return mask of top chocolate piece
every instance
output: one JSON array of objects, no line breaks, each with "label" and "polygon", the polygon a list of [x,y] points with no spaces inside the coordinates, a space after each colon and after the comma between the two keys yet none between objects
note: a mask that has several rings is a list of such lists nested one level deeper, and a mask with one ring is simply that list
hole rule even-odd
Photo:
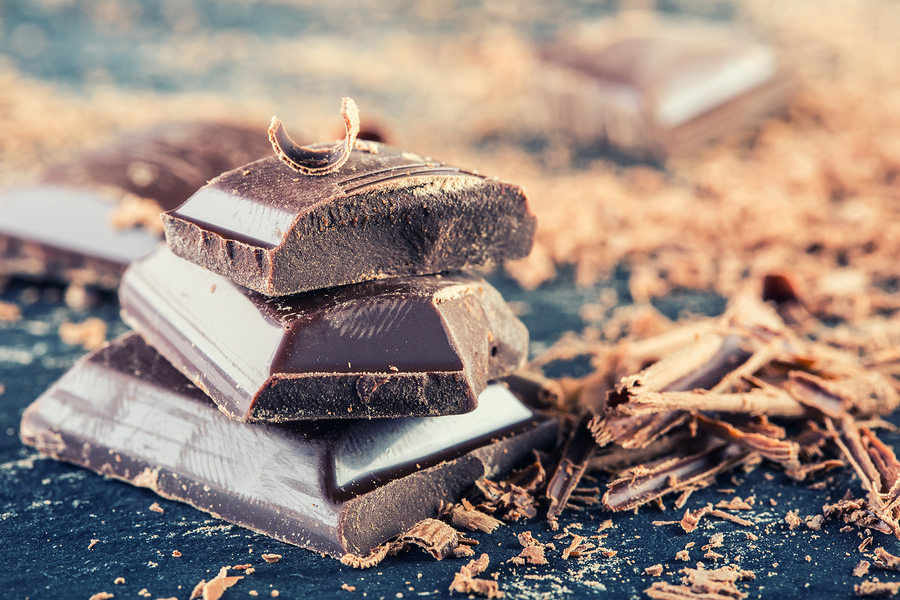
[{"label": "top chocolate piece", "polygon": [[221,175],[191,197],[183,206],[163,214],[166,238],[173,253],[261,293],[274,296],[398,276],[427,274],[493,264],[526,256],[531,249],[536,223],[520,187],[376,143],[358,141],[346,164],[333,174],[312,177],[296,172],[273,156]]}]

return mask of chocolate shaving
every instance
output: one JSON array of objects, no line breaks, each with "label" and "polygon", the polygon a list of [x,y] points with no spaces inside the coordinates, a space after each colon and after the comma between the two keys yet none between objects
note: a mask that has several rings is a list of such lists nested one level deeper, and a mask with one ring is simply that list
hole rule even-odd
[{"label": "chocolate shaving", "polygon": [[866,560],[862,560],[853,568],[852,575],[855,577],[862,577],[868,574],[870,563]]},{"label": "chocolate shaving", "polygon": [[873,564],[880,569],[900,571],[900,557],[890,554],[882,546],[874,549],[874,552],[876,559]]},{"label": "chocolate shaving", "polygon": [[578,485],[587,468],[589,462],[597,448],[595,441],[588,426],[592,417],[587,413],[576,426],[575,433],[569,438],[563,451],[562,457],[547,487],[546,495],[550,500],[550,506],[547,513],[547,518],[552,520],[558,516],[566,506],[571,495]]},{"label": "chocolate shaving", "polygon": [[489,563],[489,557],[485,552],[477,560],[473,560],[461,568],[459,572],[455,574],[454,579],[449,588],[452,593],[454,591],[466,594],[476,594],[490,599],[495,598],[502,598],[505,592],[499,591],[499,586],[497,581],[482,579],[476,579],[475,577],[486,569]]},{"label": "chocolate shaving", "polygon": [[363,557],[349,553],[342,556],[340,560],[345,565],[358,569],[367,569],[377,565],[387,556],[390,549],[390,544],[383,544],[373,549],[368,555]]},{"label": "chocolate shaving", "polygon": [[403,544],[415,544],[427,551],[437,560],[441,560],[451,554],[459,544],[459,534],[455,529],[444,523],[435,519],[424,519],[403,534],[398,537],[396,543]]},{"label": "chocolate shaving", "polygon": [[471,510],[461,507],[455,507],[451,514],[451,524],[458,527],[464,527],[472,531],[476,530],[487,533],[491,533],[503,524],[501,521],[478,510]]},{"label": "chocolate shaving", "polygon": [[338,171],[348,159],[354,147],[360,128],[358,108],[353,100],[345,97],[342,102],[341,113],[346,131],[344,139],[331,146],[319,147],[297,145],[288,135],[282,122],[273,116],[268,132],[269,138],[277,155],[284,164],[308,176],[321,176]]},{"label": "chocolate shaving", "polygon": [[751,458],[751,454],[745,451],[735,444],[725,444],[721,442],[708,442],[705,448],[694,454],[670,459],[650,467],[639,466],[631,469],[618,479],[609,483],[602,501],[605,507],[614,511],[630,510],[654,500],[664,495],[693,486],[710,484],[717,474],[746,462]]},{"label": "chocolate shaving", "polygon": [[701,428],[727,441],[736,443],[750,451],[755,452],[764,458],[793,467],[798,463],[799,447],[795,442],[778,440],[761,434],[742,431],[736,427],[722,420],[708,418],[702,415],[696,415],[696,419]]}]

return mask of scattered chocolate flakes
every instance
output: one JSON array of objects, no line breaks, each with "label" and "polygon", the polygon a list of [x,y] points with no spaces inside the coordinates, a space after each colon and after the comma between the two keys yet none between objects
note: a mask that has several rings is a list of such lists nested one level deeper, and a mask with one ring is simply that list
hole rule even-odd
[{"label": "scattered chocolate flakes", "polygon": [[889,598],[895,596],[900,590],[900,582],[880,582],[876,577],[871,580],[868,580],[854,586],[854,591],[857,597],[876,598]]},{"label": "scattered chocolate flakes", "polygon": [[359,112],[355,102],[350,98],[344,98],[342,102],[341,114],[345,125],[345,135],[344,139],[329,147],[316,147],[300,146],[294,143],[288,135],[281,121],[273,116],[268,132],[269,138],[276,153],[283,163],[307,176],[321,176],[338,171],[348,159],[354,147],[356,139],[360,129]]},{"label": "scattered chocolate flakes", "polygon": [[96,317],[92,317],[79,324],[68,322],[61,324],[58,331],[59,335],[63,342],[70,345],[80,345],[86,350],[94,350],[106,343],[107,326],[104,321]]},{"label": "scattered chocolate flakes", "polygon": [[870,565],[869,561],[865,560],[861,560],[853,569],[852,574],[855,577],[862,577],[868,574],[869,569]]},{"label": "scattered chocolate flakes", "polygon": [[728,501],[721,501],[716,504],[716,508],[728,510],[750,510],[752,509],[755,498],[751,496],[745,501],[737,495]]},{"label": "scattered chocolate flakes", "polygon": [[486,597],[490,599],[504,597],[504,592],[500,591],[498,582],[494,580],[479,579],[475,578],[486,569],[489,563],[489,556],[484,552],[478,559],[470,561],[467,565],[463,566],[458,573],[455,574],[454,579],[449,588],[452,593],[454,591],[466,594],[473,594]]},{"label": "scattered chocolate flakes", "polygon": [[278,562],[283,556],[279,554],[262,554],[261,556],[267,563],[272,564]]},{"label": "scattered chocolate flakes", "polygon": [[159,513],[164,513],[164,510],[156,501],[149,506],[149,510]]}]

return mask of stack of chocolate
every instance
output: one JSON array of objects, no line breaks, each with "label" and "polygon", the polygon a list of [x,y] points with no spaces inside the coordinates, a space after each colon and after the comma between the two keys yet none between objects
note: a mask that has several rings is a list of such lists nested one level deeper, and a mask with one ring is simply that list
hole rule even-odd
[{"label": "stack of chocolate", "polygon": [[168,243],[127,270],[120,291],[123,318],[136,330],[84,359],[28,409],[22,421],[22,439],[44,452],[189,503],[222,518],[285,541],[331,555],[364,554],[460,498],[477,479],[508,469],[533,450],[556,442],[557,424],[501,381],[525,362],[528,340],[526,329],[487,281],[459,270],[525,256],[532,245],[535,222],[519,187],[371,142],[355,142],[353,105],[344,102],[347,137],[336,146],[296,147],[276,122],[270,132],[278,154],[221,175],[164,217]]}]

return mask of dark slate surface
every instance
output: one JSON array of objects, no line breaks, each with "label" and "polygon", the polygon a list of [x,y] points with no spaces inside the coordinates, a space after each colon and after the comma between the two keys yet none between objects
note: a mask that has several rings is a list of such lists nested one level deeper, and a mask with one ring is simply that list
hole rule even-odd
[{"label": "dark slate surface", "polygon": [[[23,318],[15,324],[0,323],[0,381],[6,389],[0,399],[0,537],[7,542],[0,549],[0,564],[6,565],[0,598],[87,598],[103,590],[121,598],[135,598],[145,587],[152,598],[187,598],[197,581],[213,577],[222,566],[251,563],[257,570],[226,593],[225,598],[248,597],[252,589],[265,598],[278,589],[280,598],[339,597],[377,599],[451,596],[447,588],[464,561],[450,558],[438,563],[418,549],[388,560],[370,571],[356,571],[333,560],[221,522],[188,506],[156,497],[153,493],[39,456],[18,440],[18,423],[24,408],[85,352],[60,341],[57,331],[60,323],[98,316],[110,324],[110,337],[125,330],[112,300],[84,314],[70,310],[59,299],[59,290],[14,283],[0,298],[23,306]],[[581,524],[580,535],[594,535],[599,524],[610,517],[615,525],[601,543],[618,553],[612,558],[560,559],[566,540],[559,540],[547,566],[516,567],[507,561],[521,550],[515,536],[526,529],[545,542],[554,536],[541,519],[507,525],[491,535],[471,534],[491,557],[490,573],[497,573],[501,589],[511,598],[640,598],[654,580],[677,582],[678,570],[701,559],[701,548],[716,531],[725,533],[724,560],[755,572],[757,579],[740,584],[751,598],[839,598],[851,596],[854,579],[849,572],[864,557],[857,551],[858,533],[839,533],[841,524],[830,521],[820,533],[801,527],[791,533],[782,519],[788,510],[797,509],[802,517],[817,513],[826,498],[837,499],[847,488],[859,489],[848,473],[838,475],[829,491],[813,491],[763,467],[752,473],[722,476],[715,487],[695,494],[686,505],[692,509],[730,497],[716,490],[733,487],[740,497],[757,496],[756,508],[744,515],[756,524],[752,530],[719,520],[705,520],[697,530],[687,535],[676,526],[654,527],[650,521],[679,519],[682,514],[648,507],[637,514],[610,514],[597,509],[564,513],[561,525]],[[494,278],[507,297],[531,308],[523,317],[534,330],[537,347],[551,343],[564,327],[579,326],[576,308],[599,292],[577,288],[565,279],[535,292],[518,291],[510,281]],[[577,362],[553,365],[558,374],[577,374],[585,368]],[[900,554],[898,541],[876,533],[876,543]],[[692,541],[691,563],[675,562],[674,555]],[[646,577],[644,569],[661,562],[666,568],[661,578]],[[280,553],[284,559],[271,565],[260,559],[261,553]],[[694,298],[713,313],[719,305],[700,295]],[[883,580],[897,580],[893,573],[876,573]],[[148,508],[156,501],[165,511],[161,514]],[[760,537],[756,542],[747,538],[747,530]],[[352,593],[340,588],[344,583],[357,589]],[[896,435],[887,435],[888,442],[900,441]]]}]

